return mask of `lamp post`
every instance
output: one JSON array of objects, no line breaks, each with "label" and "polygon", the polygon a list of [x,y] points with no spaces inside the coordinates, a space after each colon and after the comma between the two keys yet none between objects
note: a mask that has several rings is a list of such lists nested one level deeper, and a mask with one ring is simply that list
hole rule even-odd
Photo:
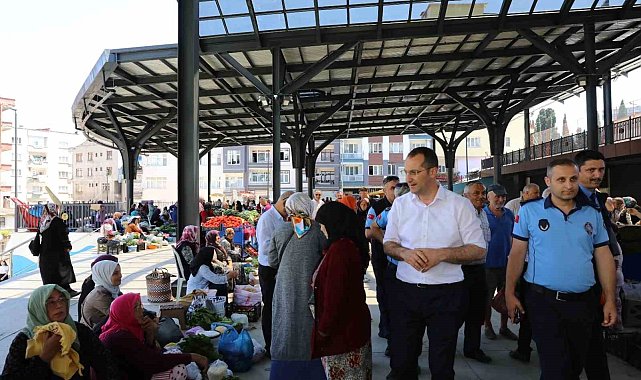
[{"label": "lamp post", "polygon": [[[7,109],[14,111],[14,196],[17,201],[18,195],[18,171],[17,167],[18,155],[17,151],[18,143],[18,110],[11,107]],[[13,202],[15,203],[14,210],[14,232],[18,232],[18,208],[17,203]]]}]

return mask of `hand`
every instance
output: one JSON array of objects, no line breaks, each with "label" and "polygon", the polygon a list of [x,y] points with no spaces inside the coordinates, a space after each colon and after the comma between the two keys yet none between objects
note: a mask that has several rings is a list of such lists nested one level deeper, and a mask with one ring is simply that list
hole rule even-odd
[{"label": "hand", "polygon": [[407,263],[420,272],[424,272],[428,264],[428,258],[422,250],[418,249],[414,249],[412,250],[409,249],[402,251],[401,258]]},{"label": "hand", "polygon": [[443,251],[438,249],[422,248],[421,251],[427,258],[428,260],[426,267],[424,268],[422,272],[425,272],[442,262],[444,258],[442,254]]},{"label": "hand", "polygon": [[157,321],[147,316],[144,316],[141,323],[141,326],[144,332],[145,336],[149,342],[153,342],[155,340],[155,336],[159,325]]},{"label": "hand", "polygon": [[601,323],[603,327],[611,327],[616,324],[617,318],[617,314],[616,305],[614,301],[606,301],[603,307],[603,311],[604,317],[603,322]]},{"label": "hand", "polygon": [[631,215],[639,217],[641,217],[641,213],[639,213],[639,211],[637,209],[633,208],[629,208],[628,210],[630,214]]},{"label": "hand", "polygon": [[209,365],[209,361],[207,357],[195,353],[191,353],[191,360],[197,364],[200,369],[207,369]]},{"label": "hand", "polygon": [[39,356],[44,362],[49,363],[57,353],[61,352],[61,346],[60,344],[61,336],[47,331],[47,337],[44,344],[42,351]]},{"label": "hand", "polygon": [[515,324],[516,311],[518,310],[522,316],[526,313],[520,301],[513,293],[509,295],[506,291],[505,295],[506,303],[509,317]]}]

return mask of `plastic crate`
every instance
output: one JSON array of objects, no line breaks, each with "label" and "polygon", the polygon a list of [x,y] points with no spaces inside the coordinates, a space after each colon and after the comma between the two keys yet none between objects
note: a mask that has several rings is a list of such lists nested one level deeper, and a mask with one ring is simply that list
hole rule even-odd
[{"label": "plastic crate", "polygon": [[252,306],[242,306],[233,304],[233,303],[229,304],[229,309],[227,313],[230,315],[234,313],[242,314],[247,315],[249,322],[256,322],[260,319],[262,310],[262,305],[260,301]]},{"label": "plastic crate", "polygon": [[623,325],[627,328],[641,328],[641,301],[637,300],[629,299],[625,299],[623,303],[622,316],[623,321]]}]

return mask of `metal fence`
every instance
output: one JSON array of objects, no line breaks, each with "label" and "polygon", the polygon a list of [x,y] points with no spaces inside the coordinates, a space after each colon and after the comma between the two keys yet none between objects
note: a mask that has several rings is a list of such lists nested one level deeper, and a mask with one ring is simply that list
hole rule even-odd
[{"label": "metal fence", "polygon": [[[75,231],[81,229],[86,229],[91,230],[100,227],[101,219],[110,218],[116,210],[122,212],[127,210],[125,202],[115,202],[98,204],[82,202],[62,202],[61,213],[66,213],[69,217],[66,222],[70,231]],[[19,213],[16,219],[19,229],[32,229],[37,227],[23,217],[22,213]]]},{"label": "metal fence", "polygon": [[[584,150],[587,148],[587,132],[582,132],[569,136],[563,137],[526,148],[506,153],[501,156],[501,162],[502,166],[520,163],[521,162],[545,158],[572,152]],[[641,138],[641,117],[631,118],[613,124],[613,139],[615,143],[623,141]],[[481,169],[488,169],[493,168],[493,160],[492,157],[481,160]],[[598,128],[598,138],[600,147],[605,145],[605,139],[604,128]]]}]

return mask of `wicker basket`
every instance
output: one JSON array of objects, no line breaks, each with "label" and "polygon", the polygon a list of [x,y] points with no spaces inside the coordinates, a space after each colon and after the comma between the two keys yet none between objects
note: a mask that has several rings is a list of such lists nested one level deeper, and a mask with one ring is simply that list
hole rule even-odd
[{"label": "wicker basket", "polygon": [[166,268],[155,268],[153,272],[146,276],[147,296],[149,302],[156,303],[170,302],[172,298],[171,287],[171,276]]}]

